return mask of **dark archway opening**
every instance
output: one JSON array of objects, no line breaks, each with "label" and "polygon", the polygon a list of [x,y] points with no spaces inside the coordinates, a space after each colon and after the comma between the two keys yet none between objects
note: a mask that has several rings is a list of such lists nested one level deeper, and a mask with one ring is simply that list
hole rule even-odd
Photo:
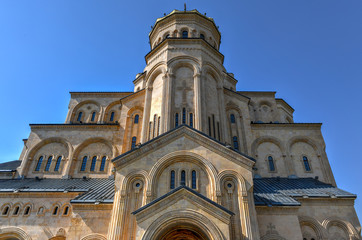
[{"label": "dark archway opening", "polygon": [[159,238],[156,239],[160,240],[209,240],[209,239],[200,229],[190,226],[175,226],[171,228],[170,228],[162,233]]}]

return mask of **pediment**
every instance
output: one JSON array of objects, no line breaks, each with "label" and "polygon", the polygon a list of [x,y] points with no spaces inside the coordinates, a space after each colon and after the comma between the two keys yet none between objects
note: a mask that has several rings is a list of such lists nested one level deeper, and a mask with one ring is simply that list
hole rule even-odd
[{"label": "pediment", "polygon": [[138,222],[142,222],[143,220],[147,219],[152,216],[165,214],[170,211],[180,211],[189,210],[202,211],[205,215],[209,215],[227,224],[229,223],[231,217],[234,213],[220,205],[197,192],[185,186],[181,186],[158,198],[146,205],[131,213],[136,216]]},{"label": "pediment", "polygon": [[[165,133],[141,145],[136,148],[121,155],[112,160],[117,170],[118,169],[127,165],[138,159],[143,158],[151,154],[159,149],[167,146],[177,141],[182,142],[189,141],[195,143],[200,146],[204,147],[210,151],[212,151],[226,159],[227,159],[250,170],[255,163],[255,159],[233,149],[229,146],[223,144],[201,132],[194,129],[186,125],[181,125],[180,127],[176,128]],[[177,149],[174,147],[169,151],[190,150],[184,145]]]}]

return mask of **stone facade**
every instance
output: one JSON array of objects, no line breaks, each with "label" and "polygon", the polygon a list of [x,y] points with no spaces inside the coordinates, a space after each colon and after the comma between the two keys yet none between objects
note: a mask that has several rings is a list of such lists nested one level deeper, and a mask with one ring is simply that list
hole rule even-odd
[{"label": "stone facade", "polygon": [[[30,124],[31,131],[20,157],[21,163],[17,169],[0,170],[0,225],[0,239],[94,239],[151,240],[155,239],[274,240],[282,239],[295,240],[334,240],[361,239],[361,227],[354,209],[354,195],[338,189],[326,154],[320,123],[294,123],[293,115],[294,109],[282,99],[275,98],[275,92],[248,92],[236,90],[237,79],[223,67],[224,56],[219,52],[221,35],[213,20],[195,11],[174,11],[158,20],[149,35],[151,50],[146,56],[146,67],[134,80],[134,92],[72,92],[65,124]],[[290,195],[270,189],[265,193],[264,204],[255,201],[255,180],[282,179],[286,182],[302,183],[306,180],[316,182],[315,194],[297,192]],[[108,193],[98,184],[80,188],[79,181],[86,185],[90,178],[112,183],[112,190]],[[276,198],[268,203],[268,195],[290,197],[292,204]],[[10,187],[25,181],[33,183],[26,187]],[[339,193],[319,192],[322,188],[318,184]],[[45,186],[45,180],[53,179],[52,185]],[[65,183],[73,185],[64,188],[57,186]],[[290,190],[291,186],[285,185],[284,190]]]}]

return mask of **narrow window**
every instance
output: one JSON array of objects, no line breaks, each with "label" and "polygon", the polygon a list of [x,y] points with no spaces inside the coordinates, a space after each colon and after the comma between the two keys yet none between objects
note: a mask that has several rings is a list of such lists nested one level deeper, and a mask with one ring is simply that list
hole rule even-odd
[{"label": "narrow window", "polygon": [[10,207],[6,206],[3,211],[2,214],[3,215],[7,215],[9,211],[9,208]]},{"label": "narrow window", "polygon": [[38,214],[43,214],[44,210],[43,206],[42,208],[41,206],[38,210]]},{"label": "narrow window", "polygon": [[149,122],[149,141],[151,139],[152,127],[152,122]]},{"label": "narrow window", "polygon": [[217,127],[218,137],[218,141],[220,141],[220,125],[218,121],[217,123]]},{"label": "narrow window", "polygon": [[114,120],[114,118],[115,112],[111,112],[110,121],[113,122]]},{"label": "narrow window", "polygon": [[82,119],[82,114],[84,113],[80,112],[79,111],[77,120],[79,123]]},{"label": "narrow window", "polygon": [[19,211],[19,206],[18,206],[14,209],[13,214],[14,215],[18,215]]},{"label": "narrow window", "polygon": [[176,171],[172,170],[170,176],[170,189],[174,189],[175,187],[175,172]]},{"label": "narrow window", "polygon": [[183,108],[182,113],[182,124],[185,124],[186,122],[186,110],[187,109]]},{"label": "narrow window", "polygon": [[186,174],[184,170],[182,170],[181,173],[180,185],[183,186],[185,186],[186,180]]},{"label": "narrow window", "polygon": [[95,155],[92,159],[90,170],[90,171],[94,171],[95,169],[96,162],[97,158]]},{"label": "narrow window", "polygon": [[216,116],[212,115],[213,127],[213,137],[216,138],[216,134],[215,121],[215,117]]},{"label": "narrow window", "polygon": [[196,172],[194,169],[192,172],[192,189],[196,189]]},{"label": "narrow window", "polygon": [[43,156],[41,156],[38,161],[35,171],[39,171],[40,170],[43,159]]},{"label": "narrow window", "polygon": [[231,123],[235,123],[235,116],[236,115],[232,114],[230,116],[230,121]]},{"label": "narrow window", "polygon": [[51,164],[52,160],[52,156],[50,156],[47,161],[46,168],[45,166],[45,171],[49,171]]},{"label": "narrow window", "polygon": [[269,169],[271,171],[275,171],[275,166],[274,161],[272,156],[270,156],[268,157]]},{"label": "narrow window", "polygon": [[96,112],[93,112],[91,117],[91,121],[94,122],[95,120]]},{"label": "narrow window", "polygon": [[177,112],[175,115],[175,127],[178,127],[179,123],[179,116]]},{"label": "narrow window", "polygon": [[69,209],[69,208],[70,207],[66,206],[63,212],[63,215],[68,215]]},{"label": "narrow window", "polygon": [[26,216],[30,214],[30,206],[28,206],[25,208],[24,215]]},{"label": "narrow window", "polygon": [[100,171],[104,171],[105,167],[106,160],[106,156],[103,156],[102,161],[101,159]]},{"label": "narrow window", "polygon": [[188,38],[188,31],[183,31],[182,34],[182,38]]},{"label": "narrow window", "polygon": [[158,123],[157,132],[157,136],[159,136],[160,130],[160,117],[158,117]]},{"label": "narrow window", "polygon": [[193,113],[190,113],[189,116],[189,123],[190,127],[193,127]]},{"label": "narrow window", "polygon": [[204,34],[200,34],[200,38],[202,39],[206,39],[205,38]]},{"label": "narrow window", "polygon": [[55,171],[59,171],[60,164],[62,159],[62,156],[59,156],[57,159],[56,164],[54,170]]},{"label": "narrow window", "polygon": [[87,156],[85,156],[82,161],[81,167],[80,171],[85,171],[87,162]]},{"label": "narrow window", "polygon": [[306,171],[311,171],[311,170],[308,158],[305,156],[303,156],[303,160],[304,166]]},{"label": "narrow window", "polygon": [[208,122],[209,132],[209,136],[211,136],[211,119],[212,118],[208,117]]},{"label": "narrow window", "polygon": [[136,136],[132,137],[132,140],[131,149],[134,149],[136,145],[136,137],[134,137]]},{"label": "narrow window", "polygon": [[135,115],[134,122],[134,124],[138,124],[139,122],[139,115],[137,115],[139,114]]},{"label": "narrow window", "polygon": [[57,215],[58,213],[58,206],[56,206],[53,211],[53,215]]},{"label": "narrow window", "polygon": [[237,136],[234,136],[233,138],[233,142],[234,148],[235,150],[239,150],[238,141],[238,140]]},{"label": "narrow window", "polygon": [[155,113],[154,117],[153,126],[154,124],[153,133],[153,139],[155,136],[156,128],[157,124],[156,123],[157,116]]}]

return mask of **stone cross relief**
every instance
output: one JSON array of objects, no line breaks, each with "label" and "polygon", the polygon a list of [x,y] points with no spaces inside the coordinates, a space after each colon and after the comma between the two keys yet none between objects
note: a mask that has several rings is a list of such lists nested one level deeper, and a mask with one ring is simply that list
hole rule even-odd
[{"label": "stone cross relief", "polygon": [[186,80],[183,80],[182,82],[182,86],[177,87],[177,90],[182,91],[182,105],[187,105],[187,92],[189,91],[193,91],[193,87],[187,87]]}]

